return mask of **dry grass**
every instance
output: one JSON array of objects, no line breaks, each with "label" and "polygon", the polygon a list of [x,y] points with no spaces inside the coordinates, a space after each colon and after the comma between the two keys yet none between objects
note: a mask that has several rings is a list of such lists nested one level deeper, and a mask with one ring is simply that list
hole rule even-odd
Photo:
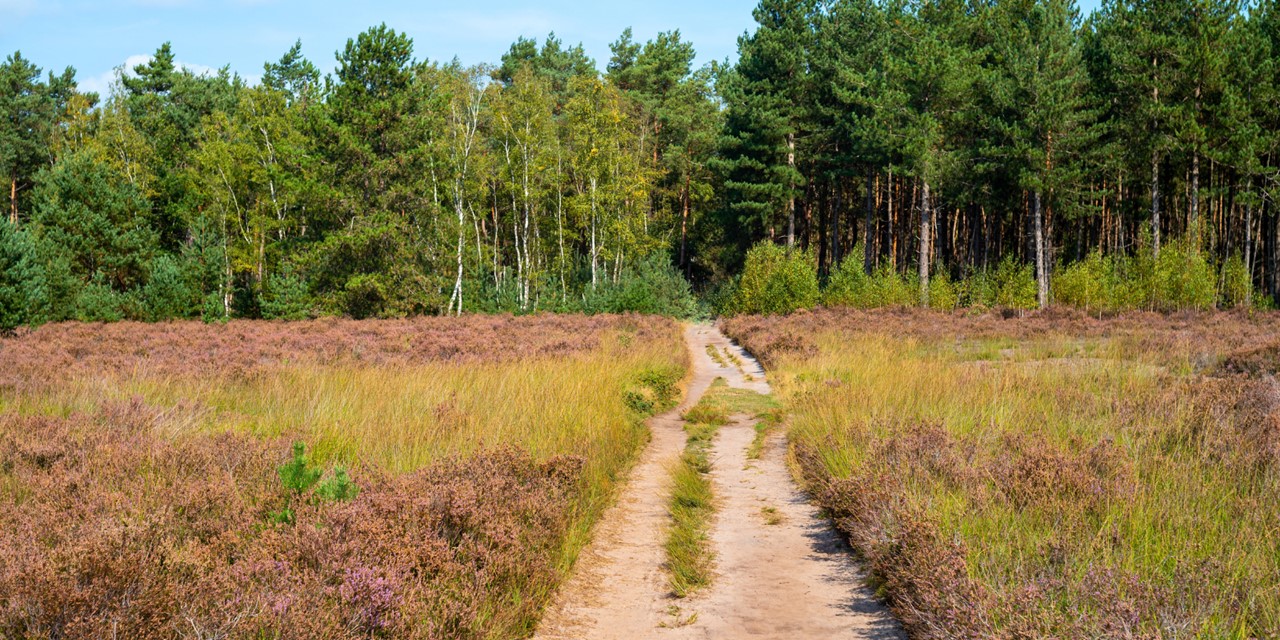
[{"label": "dry grass", "polygon": [[972,637],[1274,637],[1280,630],[1280,459],[1280,387],[1274,380],[1279,333],[1275,317],[1226,314],[1168,317],[1143,314],[1100,320],[1058,311],[1018,318],[893,311],[876,313],[825,311],[782,318],[742,318],[726,322],[726,330],[772,366],[772,381],[787,409],[794,454],[807,484],[868,561],[878,585],[917,638]]},{"label": "dry grass", "polygon": [[[403,321],[51,326],[0,343],[0,483],[0,637],[73,636],[171,637],[228,630],[232,637],[345,637],[506,638],[527,635],[563,571],[571,564],[620,477],[648,437],[641,421],[646,412],[672,404],[686,364],[681,332],[674,322],[651,317],[541,317]],[[276,473],[295,438],[309,443],[321,465],[348,464],[361,492],[351,503],[306,502],[293,527],[271,521],[285,497]]]}]

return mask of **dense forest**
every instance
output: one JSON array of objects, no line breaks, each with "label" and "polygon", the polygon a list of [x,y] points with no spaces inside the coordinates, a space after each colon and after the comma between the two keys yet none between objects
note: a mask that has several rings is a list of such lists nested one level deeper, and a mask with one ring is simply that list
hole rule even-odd
[{"label": "dense forest", "polygon": [[79,91],[73,69],[48,74],[16,52],[0,66],[0,164],[7,215],[0,225],[0,328],[63,320],[348,316],[543,310],[694,312],[689,282],[714,311],[780,310],[809,303],[1040,306],[1058,302],[1102,309],[1271,305],[1280,288],[1280,156],[1280,19],[1274,2],[1246,6],[1227,0],[1111,0],[1085,18],[1070,0],[763,0],[754,12],[758,28],[740,38],[738,62],[694,67],[695,49],[674,30],[642,44],[624,31],[602,71],[580,46],[521,38],[492,66],[418,60],[410,37],[385,26],[369,28],[336,53],[335,71],[324,76],[296,44],[251,84],[234,73],[196,74],[179,66],[168,42],[147,63],[120,71],[108,96]]}]

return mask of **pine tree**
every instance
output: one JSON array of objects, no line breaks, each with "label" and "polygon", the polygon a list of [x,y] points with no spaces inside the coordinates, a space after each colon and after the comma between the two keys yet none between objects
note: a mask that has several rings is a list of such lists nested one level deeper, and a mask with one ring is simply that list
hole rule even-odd
[{"label": "pine tree", "polygon": [[298,40],[281,58],[277,63],[264,63],[263,85],[288,96],[291,102],[315,100],[321,88],[319,70],[301,54],[301,40]]},{"label": "pine tree", "polygon": [[812,15],[815,9],[814,0],[763,0],[752,13],[759,25],[755,33],[739,37],[739,61],[734,70],[724,76],[718,88],[728,106],[722,145],[723,160],[720,165],[730,207],[753,237],[776,237],[779,213],[785,226],[786,245],[795,245],[796,201],[801,192],[805,177],[797,169],[796,142],[803,134],[804,116],[809,97],[808,54],[812,41]]},{"label": "pine tree", "polygon": [[888,110],[888,118],[898,144],[895,152],[901,159],[903,172],[919,181],[919,277],[922,304],[928,304],[935,200],[937,194],[934,187],[947,176],[958,172],[957,133],[961,130],[956,118],[966,111],[978,75],[977,51],[966,46],[966,8],[956,0],[940,0],[921,4],[915,15],[898,18],[886,64],[887,92],[878,99]]},{"label": "pine tree", "polygon": [[24,208],[22,201],[33,185],[36,172],[53,162],[51,150],[54,135],[71,99],[76,93],[74,70],[69,68],[60,76],[49,75],[47,81],[40,81],[41,69],[15,52],[0,65],[0,173],[8,183],[4,193],[10,223],[16,225]]},{"label": "pine tree", "polygon": [[1000,72],[993,93],[1000,118],[992,123],[1006,141],[1005,159],[1019,186],[1030,193],[1038,303],[1042,309],[1049,304],[1049,261],[1051,237],[1046,232],[1045,209],[1053,205],[1071,206],[1071,191],[1080,175],[1080,155],[1093,138],[1089,111],[1086,104],[1087,77],[1076,36],[1078,13],[1073,0],[1015,0],[999,5],[994,53]]}]

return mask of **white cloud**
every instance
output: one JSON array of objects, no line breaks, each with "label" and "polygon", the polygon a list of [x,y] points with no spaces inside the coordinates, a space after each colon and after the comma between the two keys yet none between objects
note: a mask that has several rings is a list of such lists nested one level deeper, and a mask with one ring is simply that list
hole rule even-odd
[{"label": "white cloud", "polygon": [[98,94],[100,98],[105,99],[109,92],[111,84],[114,81],[116,73],[114,69],[94,76],[82,77],[77,78],[79,91],[86,92],[93,92]]},{"label": "white cloud", "polygon": [[[80,90],[87,92],[96,92],[103,100],[107,97],[116,78],[117,71],[122,70],[125,75],[134,76],[133,70],[136,66],[143,65],[151,61],[154,56],[150,54],[134,54],[126,58],[119,66],[94,76],[81,77],[77,80]],[[210,66],[197,63],[191,63],[175,60],[175,66],[201,76],[217,75],[218,69]],[[256,84],[259,80],[256,76],[244,77],[247,83]]]}]

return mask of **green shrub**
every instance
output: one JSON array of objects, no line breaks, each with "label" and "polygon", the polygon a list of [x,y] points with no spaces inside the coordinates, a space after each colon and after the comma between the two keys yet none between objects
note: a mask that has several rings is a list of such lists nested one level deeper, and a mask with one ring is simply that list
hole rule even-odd
[{"label": "green shrub", "polygon": [[1173,241],[1163,248],[1155,263],[1152,283],[1150,287],[1152,308],[1164,311],[1193,310],[1207,310],[1213,308],[1217,300],[1217,278],[1214,270],[1201,251],[1197,250],[1186,238]]},{"label": "green shrub", "polygon": [[141,292],[144,316],[153,321],[187,317],[191,315],[197,298],[179,262],[170,255],[163,254],[152,261],[148,279]]},{"label": "green shrub", "polygon": [[11,332],[19,326],[33,322],[30,311],[35,280],[32,248],[25,235],[5,221],[0,220],[0,334]]},{"label": "green shrub", "polygon": [[734,303],[736,299],[738,284],[738,278],[734,277],[715,283],[700,295],[700,303],[705,315],[728,315],[734,312]]},{"label": "green shrub", "polygon": [[359,488],[350,478],[345,467],[336,466],[333,471],[333,475],[316,485],[315,494],[319,499],[330,502],[341,501],[348,501],[353,499],[359,494]]},{"label": "green shrub", "polygon": [[[864,270],[860,245],[832,273],[822,297],[823,304],[827,306],[845,306],[865,309],[898,306],[914,306],[920,304],[920,289],[918,276],[914,273],[906,275],[900,274],[887,264],[882,265],[869,275]],[[938,269],[930,281],[930,308],[950,310],[961,305],[961,288],[944,269]]]},{"label": "green shrub", "polygon": [[633,384],[623,391],[623,401],[626,406],[640,415],[651,415],[675,405],[678,394],[677,386],[684,373],[683,369],[678,367],[661,367],[640,371]]},{"label": "green shrub", "polygon": [[822,303],[826,306],[844,306],[861,308],[866,306],[866,298],[869,285],[869,278],[865,272],[862,260],[858,256],[857,252],[853,252],[831,272],[826,286],[821,295]]},{"label": "green shrub", "polygon": [[1234,254],[1225,261],[1221,269],[1219,299],[1221,308],[1242,308],[1250,306],[1252,302],[1252,279],[1244,259],[1238,254]]},{"label": "green shrub", "polygon": [[681,318],[691,318],[699,315],[699,308],[688,282],[664,253],[655,253],[633,265],[625,267],[617,283],[607,282],[586,295],[584,301],[584,311],[591,313],[617,313],[632,312],[664,315]]},{"label": "green shrub", "polygon": [[758,244],[749,251],[732,307],[734,312],[749,314],[780,314],[814,306],[819,300],[819,290],[815,262],[811,252],[784,248],[766,240]]},{"label": "green shrub", "polygon": [[929,308],[946,311],[954,310],[960,306],[960,287],[955,283],[946,269],[937,269],[930,279],[929,284]]},{"label": "green shrub", "polygon": [[268,319],[301,320],[310,317],[310,297],[306,281],[291,267],[285,266],[280,272],[268,279],[264,287],[261,306],[263,317]]},{"label": "green shrub", "polygon": [[883,264],[871,274],[868,283],[865,300],[863,306],[867,308],[899,306],[911,306],[919,304],[920,299],[919,290],[919,284],[915,274],[905,275],[898,273],[890,264]]},{"label": "green shrub", "polygon": [[77,293],[74,305],[74,316],[76,320],[84,322],[113,322],[122,320],[128,315],[126,311],[130,305],[126,294],[117,291],[99,279],[95,280],[84,285]]},{"label": "green shrub", "polygon": [[1094,250],[1085,259],[1061,268],[1051,284],[1055,302],[1077,307],[1089,311],[1115,311],[1127,308],[1133,303],[1123,276],[1127,261],[1122,257],[1107,256]]},{"label": "green shrub", "polygon": [[285,505],[280,511],[272,512],[270,516],[273,521],[283,524],[292,524],[295,520],[294,505],[298,501],[308,499],[312,501],[346,501],[354,499],[358,494],[359,488],[350,478],[345,467],[337,466],[330,477],[321,481],[324,474],[322,469],[311,464],[303,443],[297,441],[293,446],[291,459],[278,468],[278,475],[285,492]]},{"label": "green shrub", "polygon": [[1018,309],[1031,309],[1037,307],[1037,286],[1032,265],[1021,264],[1011,255],[1005,257],[995,269],[989,269],[974,274],[969,277],[962,288],[960,297],[971,306],[998,307]]}]

